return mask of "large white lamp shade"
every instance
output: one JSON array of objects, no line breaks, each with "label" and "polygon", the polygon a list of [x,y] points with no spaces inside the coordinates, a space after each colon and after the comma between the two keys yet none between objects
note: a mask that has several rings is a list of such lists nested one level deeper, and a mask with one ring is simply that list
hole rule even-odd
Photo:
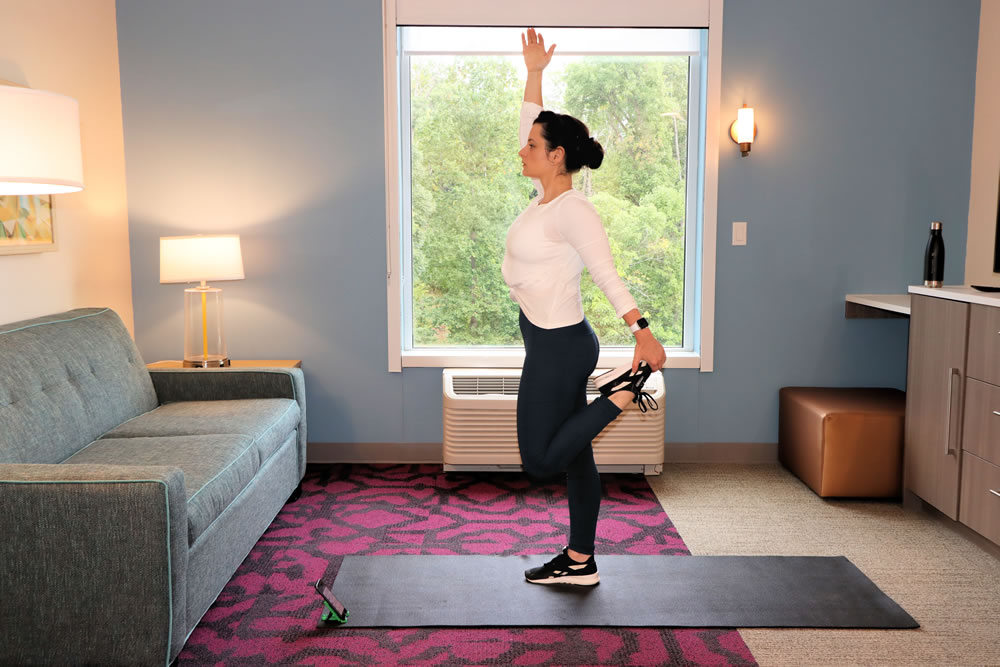
[{"label": "large white lamp shade", "polygon": [[241,253],[240,238],[236,233],[227,235],[204,235],[160,237],[160,283],[208,281],[241,280],[245,278]]},{"label": "large white lamp shade", "polygon": [[80,132],[79,106],[76,100],[60,94],[16,86],[0,85],[0,195],[32,195],[78,192],[84,188]]}]

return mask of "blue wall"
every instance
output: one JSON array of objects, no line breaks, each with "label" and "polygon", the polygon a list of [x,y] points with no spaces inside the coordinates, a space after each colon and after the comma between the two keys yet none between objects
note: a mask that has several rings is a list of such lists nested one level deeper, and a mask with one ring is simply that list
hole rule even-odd
[{"label": "blue wall", "polygon": [[[158,236],[224,231],[241,233],[248,279],[224,284],[229,354],[235,358],[303,358],[306,371],[311,442],[441,442],[440,369],[386,371],[385,200],[380,1],[333,2],[327,0],[117,0],[136,338],[146,359],[181,358],[182,285],[158,285]],[[727,138],[721,143],[714,373],[667,370],[667,442],[774,442],[777,438],[777,389],[784,385],[905,386],[907,331],[906,320],[844,320],[843,296],[852,292],[901,292],[919,280],[929,221],[943,220],[947,250],[946,282],[963,279],[979,8],[979,0],[756,0],[728,1],[725,10],[722,105],[726,125],[744,101],[755,107],[760,135],[745,159]],[[729,246],[733,220],[749,221],[747,247]]]}]

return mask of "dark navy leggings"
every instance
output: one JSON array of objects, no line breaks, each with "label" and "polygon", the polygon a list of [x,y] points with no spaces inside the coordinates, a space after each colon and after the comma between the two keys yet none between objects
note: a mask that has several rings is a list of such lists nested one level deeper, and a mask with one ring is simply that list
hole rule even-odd
[{"label": "dark navy leggings", "polygon": [[584,554],[592,554],[602,490],[591,441],[622,412],[607,397],[601,396],[588,405],[586,398],[586,382],[598,362],[599,342],[586,318],[577,324],[547,330],[534,326],[521,311],[519,322],[526,354],[521,376],[517,404],[517,433],[522,464],[526,474],[535,479],[546,480],[565,472],[570,516],[569,548]]}]

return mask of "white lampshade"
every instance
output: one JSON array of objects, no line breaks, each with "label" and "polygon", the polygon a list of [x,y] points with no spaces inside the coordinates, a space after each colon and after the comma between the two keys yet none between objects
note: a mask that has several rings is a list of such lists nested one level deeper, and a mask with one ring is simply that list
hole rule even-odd
[{"label": "white lampshade", "polygon": [[0,195],[29,195],[66,193],[80,191],[84,188],[81,147],[79,106],[76,100],[60,94],[16,86],[0,85]]},{"label": "white lampshade", "polygon": [[754,139],[754,109],[748,107],[738,108],[736,126],[737,143],[752,143]]},{"label": "white lampshade", "polygon": [[171,283],[205,281],[244,280],[244,273],[239,234],[228,235],[204,235],[165,237],[160,237],[160,283]]}]

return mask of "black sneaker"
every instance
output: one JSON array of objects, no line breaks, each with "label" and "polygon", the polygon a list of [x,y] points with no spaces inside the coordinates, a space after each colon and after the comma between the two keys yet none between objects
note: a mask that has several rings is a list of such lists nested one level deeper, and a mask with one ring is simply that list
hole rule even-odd
[{"label": "black sneaker", "polygon": [[636,373],[632,374],[631,363],[624,364],[595,378],[594,384],[601,394],[607,397],[620,391],[631,391],[634,395],[632,402],[637,404],[641,412],[646,412],[650,407],[654,410],[658,409],[658,404],[651,394],[641,390],[645,383],[651,375],[653,369],[644,361],[640,361],[639,367]]},{"label": "black sneaker", "polygon": [[593,586],[599,584],[599,575],[594,557],[591,555],[586,562],[580,563],[572,559],[565,548],[561,553],[544,565],[526,570],[525,577],[528,582],[538,584],[562,584],[588,586]]}]

